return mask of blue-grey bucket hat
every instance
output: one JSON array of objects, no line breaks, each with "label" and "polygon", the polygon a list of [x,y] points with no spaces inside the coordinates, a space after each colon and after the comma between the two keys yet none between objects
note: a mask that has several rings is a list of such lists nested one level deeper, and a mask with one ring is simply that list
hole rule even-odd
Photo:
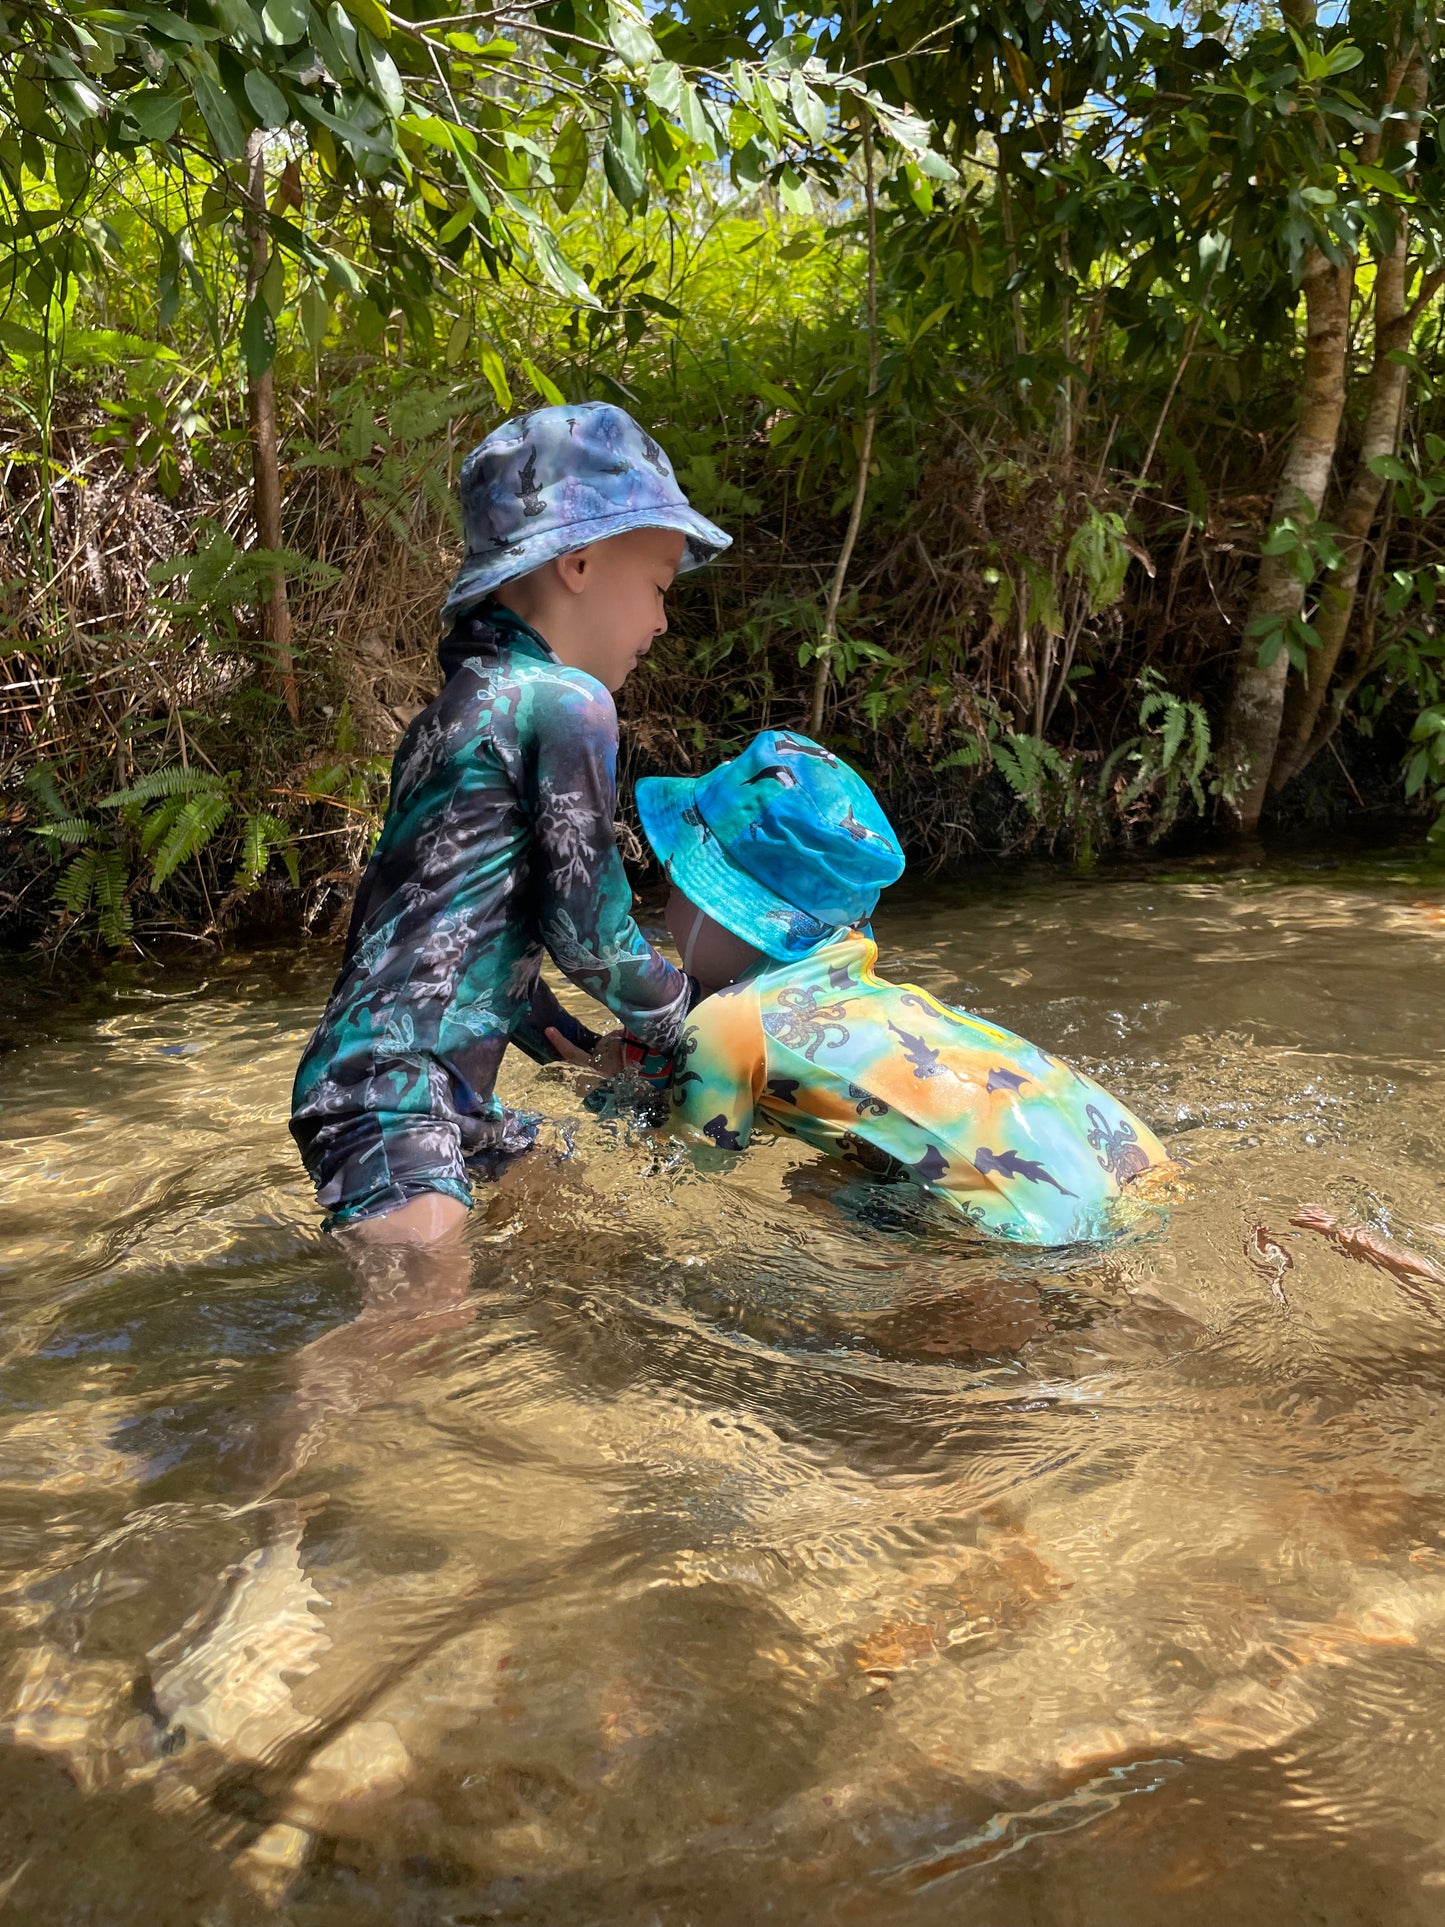
[{"label": "blue-grey bucket hat", "polygon": [[544,407],[501,425],[465,458],[459,479],[466,555],[441,609],[445,625],[507,581],[594,542],[637,529],[654,527],[678,530],[686,537],[679,573],[702,565],[731,544],[731,537],[690,507],[663,449],[621,407],[597,401]]},{"label": "blue-grey bucket hat", "polygon": [[698,778],[643,778],[636,786],[636,802],[644,830],[670,881],[720,925],[775,960],[792,961],[871,917],[881,890],[901,876],[906,862],[891,825],[865,781],[826,748],[792,731],[763,730],[739,756]]}]

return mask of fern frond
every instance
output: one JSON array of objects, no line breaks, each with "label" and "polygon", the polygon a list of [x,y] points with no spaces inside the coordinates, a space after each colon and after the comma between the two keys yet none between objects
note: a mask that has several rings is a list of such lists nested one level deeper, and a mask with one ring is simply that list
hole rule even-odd
[{"label": "fern frond", "polygon": [[68,807],[62,799],[53,767],[47,763],[40,763],[28,772],[23,783],[37,798],[48,815],[55,820],[74,820]]},{"label": "fern frond", "polygon": [[130,876],[120,850],[111,850],[100,856],[95,875],[95,899],[99,914],[99,929],[103,940],[114,947],[120,947],[129,939],[132,919],[128,896]]},{"label": "fern frond", "polygon": [[101,853],[94,849],[87,849],[72,860],[56,888],[55,897],[58,904],[73,916],[83,916],[89,907],[95,890],[96,873]]},{"label": "fern frond", "polygon": [[299,870],[286,826],[270,812],[258,810],[247,815],[243,823],[241,856],[235,875],[233,887],[243,895],[255,888],[265,870],[273,852],[281,853],[294,882],[299,877]]},{"label": "fern frond", "polygon": [[48,838],[57,843],[70,846],[84,846],[92,842],[98,827],[90,819],[80,816],[67,816],[34,827],[32,834]]},{"label": "fern frond", "polygon": [[163,799],[145,814],[141,823],[139,843],[142,854],[149,854],[156,844],[172,827],[176,818],[185,806],[187,799],[183,793]]},{"label": "fern frond", "polygon": [[118,808],[133,804],[145,804],[164,797],[187,796],[216,791],[224,793],[226,786],[224,780],[209,771],[173,763],[144,775],[126,788],[111,793],[100,800],[99,807]]},{"label": "fern frond", "polygon": [[150,888],[155,891],[184,863],[194,860],[209,842],[232,809],[231,797],[224,789],[217,788],[190,797],[179,812],[154,857]]}]

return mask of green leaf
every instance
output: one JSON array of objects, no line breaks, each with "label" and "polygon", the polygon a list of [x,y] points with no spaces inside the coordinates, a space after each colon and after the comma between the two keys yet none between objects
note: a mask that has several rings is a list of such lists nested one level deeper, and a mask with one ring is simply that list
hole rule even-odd
[{"label": "green leaf", "polygon": [[684,83],[679,104],[679,118],[690,139],[715,157],[719,151],[715,129],[704,109],[697,89],[690,83]]},{"label": "green leaf", "polygon": [[285,259],[280,249],[272,247],[266,270],[260,285],[260,292],[269,313],[275,319],[282,314],[285,304]]},{"label": "green leaf", "polygon": [[291,118],[290,108],[283,93],[263,70],[257,67],[247,69],[244,82],[247,97],[262,126],[270,131],[278,131],[288,125]]},{"label": "green leaf", "polygon": [[513,396],[501,357],[496,348],[489,343],[483,343],[479,349],[478,358],[482,373],[491,389],[499,407],[506,412],[513,408]]},{"label": "green leaf", "polygon": [[757,138],[752,137],[732,155],[731,168],[734,181],[745,192],[755,191],[762,182],[769,157],[766,149]]},{"label": "green leaf", "polygon": [[789,80],[790,103],[795,120],[813,142],[820,143],[825,139],[827,130],[827,109],[823,102],[808,85],[801,73],[795,70]]},{"label": "green leaf", "polygon": [[304,39],[307,33],[309,10],[305,0],[263,0],[262,21],[267,39],[277,46],[288,46]]},{"label": "green leaf", "polygon": [[345,0],[345,11],[358,26],[365,29],[379,39],[387,40],[391,37],[392,29],[390,18],[378,0]]},{"label": "green leaf", "polygon": [[788,165],[783,168],[778,184],[779,194],[784,206],[795,215],[807,216],[813,213],[813,205],[805,182],[792,166]]},{"label": "green leaf", "polygon": [[618,99],[614,104],[611,125],[603,150],[604,172],[615,196],[626,211],[632,212],[641,200],[646,187],[646,170],[642,159],[636,122],[630,111]]},{"label": "green leaf", "polygon": [[574,115],[566,123],[558,136],[550,157],[553,176],[552,196],[563,215],[570,212],[580,196],[586,184],[589,166],[589,152],[586,134],[579,120]]},{"label": "green leaf", "polygon": [[153,87],[145,87],[123,97],[119,105],[125,117],[137,127],[143,140],[150,142],[162,142],[170,139],[179,126],[183,107],[182,97]]},{"label": "green leaf", "polygon": [[632,68],[641,68],[658,59],[659,49],[641,14],[641,9],[625,8],[614,1],[608,8],[607,38],[622,59]]},{"label": "green leaf", "polygon": [[351,122],[327,110],[309,96],[302,96],[298,103],[303,113],[340,136],[354,148],[360,151],[391,157],[395,151],[392,143],[365,131]]},{"label": "green leaf", "polygon": [[520,364],[535,389],[549,405],[561,405],[565,403],[566,398],[560,389],[526,357],[522,357]]},{"label": "green leaf", "polygon": [[406,108],[406,97],[399,72],[391,55],[378,46],[368,33],[360,33],[358,37],[359,47],[372,88],[392,119],[398,117]]},{"label": "green leaf", "polygon": [[466,351],[471,332],[470,318],[461,314],[453,322],[448,334],[445,350],[445,360],[448,368],[456,368]]},{"label": "green leaf", "polygon": [[1366,464],[1371,473],[1384,481],[1408,482],[1411,472],[1407,465],[1397,456],[1387,454],[1373,457]]},{"label": "green leaf", "polygon": [[308,346],[314,351],[322,345],[328,328],[331,312],[330,303],[321,285],[313,281],[301,294],[299,304],[301,323]]},{"label": "green leaf", "polygon": [[683,75],[675,62],[663,61],[654,64],[649,71],[644,90],[646,97],[667,114],[676,114],[680,111],[683,89]]},{"label": "green leaf", "polygon": [[783,134],[777,104],[766,77],[760,77],[752,90],[752,103],[756,112],[763,122],[766,131],[775,148],[783,146]]},{"label": "green leaf", "polygon": [[238,114],[228,95],[204,73],[192,67],[189,76],[197,104],[219,156],[228,160],[244,159],[245,154],[245,132]]},{"label": "green leaf", "polygon": [[557,290],[584,306],[598,308],[602,304],[582,276],[567,262],[550,232],[543,227],[532,230],[530,238],[535,261],[544,278]]},{"label": "green leaf", "polygon": [[275,322],[260,291],[248,303],[244,314],[240,336],[242,356],[248,377],[255,379],[266,373],[274,359],[276,344]]}]

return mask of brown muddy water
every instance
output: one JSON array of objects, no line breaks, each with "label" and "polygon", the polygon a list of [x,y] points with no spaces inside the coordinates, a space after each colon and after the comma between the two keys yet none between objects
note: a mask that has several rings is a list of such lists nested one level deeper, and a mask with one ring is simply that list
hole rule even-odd
[{"label": "brown muddy water", "polygon": [[[325,955],[227,956],[200,974],[122,970],[84,1008],[49,1016],[3,1066],[4,1235],[0,1352],[0,1916],[44,1923],[437,1927],[496,1921],[666,1927],[743,1923],[1445,1922],[1445,1288],[1396,1281],[1288,1223],[1300,1202],[1320,1202],[1445,1265],[1445,883],[1405,860],[1340,868],[1163,872],[933,889],[885,907],[883,965],[1072,1057],[1128,1099],[1190,1163],[1186,1179],[1109,1253],[988,1250],[925,1211],[860,1209],[841,1172],[785,1141],[703,1167],[664,1139],[584,1115],[480,1203],[461,1264],[359,1277],[316,1223],[284,1126],[291,1069],[330,978]],[[515,1064],[505,1094],[561,1120],[576,1108],[576,1075]]]}]

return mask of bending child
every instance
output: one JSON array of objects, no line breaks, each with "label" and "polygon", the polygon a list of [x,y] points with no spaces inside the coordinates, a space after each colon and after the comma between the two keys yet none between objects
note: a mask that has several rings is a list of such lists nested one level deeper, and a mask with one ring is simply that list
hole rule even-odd
[{"label": "bending child", "polygon": [[675,1123],[728,1150],[741,1150],[760,1121],[880,1173],[909,1178],[949,1203],[986,1233],[1037,1245],[1057,1245],[1107,1235],[1110,1203],[1134,1177],[1169,1158],[1153,1132],[1099,1085],[1047,1051],[915,988],[877,978],[869,921],[882,888],[899,878],[905,863],[894,832],[865,783],[835,756],[799,734],[766,730],[740,756],[699,778],[648,778],[636,786],[642,825],[673,886],[666,919],[687,970],[708,993],[689,1018],[675,1057],[671,1110]]},{"label": "bending child", "polygon": [[538,981],[544,947],[570,980],[608,1006],[640,1048],[670,1052],[685,1020],[691,987],[638,931],[614,833],[617,721],[612,696],[667,624],[663,599],[676,574],[715,557],[731,539],[690,507],[661,448],[620,408],[589,403],[541,409],[497,429],[464,461],[460,485],[468,554],[443,605],[442,692],[408,727],[395,757],[387,819],[358,891],[340,975],[296,1076],[291,1127],[332,1227],[356,1226],[378,1242],[432,1241],[457,1227],[470,1205],[469,1158],[493,1167],[528,1148],[535,1123],[502,1107],[493,1086],[508,1041],[520,1037],[535,1055],[547,1025],[580,1036]]}]

